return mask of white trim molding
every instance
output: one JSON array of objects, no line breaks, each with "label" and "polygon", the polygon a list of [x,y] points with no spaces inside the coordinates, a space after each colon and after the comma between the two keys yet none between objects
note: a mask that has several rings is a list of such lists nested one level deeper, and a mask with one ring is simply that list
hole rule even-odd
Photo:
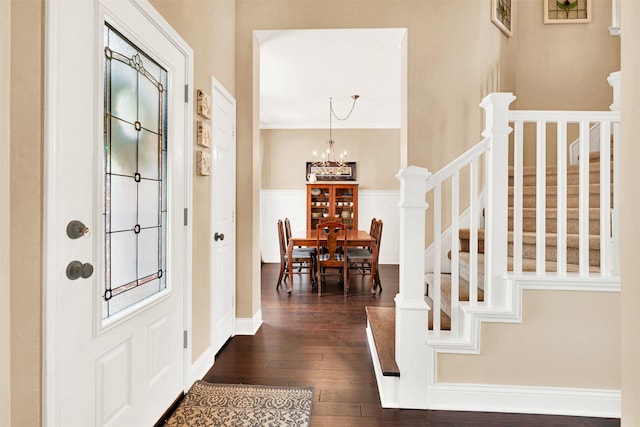
[{"label": "white trim molding", "polygon": [[213,352],[211,347],[207,347],[205,350],[191,366],[189,372],[189,377],[185,385],[186,387],[185,392],[191,387],[196,380],[202,379],[207,372],[211,369],[214,364],[215,359],[215,355]]},{"label": "white trim molding", "polygon": [[236,318],[235,329],[235,335],[255,335],[259,329],[263,322],[261,309],[259,309],[252,318]]},{"label": "white trim molding", "polygon": [[436,384],[429,387],[429,409],[440,410],[455,410],[492,412],[546,414],[594,417],[621,418],[621,392],[617,390],[519,386],[505,385],[459,384]]}]

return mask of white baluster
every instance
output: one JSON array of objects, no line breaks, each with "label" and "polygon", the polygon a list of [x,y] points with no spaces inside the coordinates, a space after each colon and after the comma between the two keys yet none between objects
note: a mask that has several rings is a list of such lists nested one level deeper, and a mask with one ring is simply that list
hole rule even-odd
[{"label": "white baluster", "polygon": [[513,207],[513,270],[517,275],[522,273],[523,217],[523,124],[523,120],[517,120],[514,124],[515,131],[514,140],[514,174]]},{"label": "white baluster", "polygon": [[544,275],[546,270],[546,175],[546,121],[538,120],[536,128],[536,270],[538,275]]},{"label": "white baluster", "polygon": [[566,260],[567,220],[567,204],[566,200],[567,192],[567,158],[566,154],[567,138],[567,121],[561,121],[557,123],[557,219],[557,273],[561,276],[566,276],[567,263]]},{"label": "white baluster", "polygon": [[456,171],[452,177],[451,192],[451,216],[452,220],[451,229],[451,282],[451,331],[458,331],[459,323],[459,315],[458,311],[459,307],[459,214],[459,171]]},{"label": "white baluster", "polygon": [[589,272],[589,122],[586,120],[581,120],[579,127],[579,186],[579,272],[581,276],[588,276]]}]

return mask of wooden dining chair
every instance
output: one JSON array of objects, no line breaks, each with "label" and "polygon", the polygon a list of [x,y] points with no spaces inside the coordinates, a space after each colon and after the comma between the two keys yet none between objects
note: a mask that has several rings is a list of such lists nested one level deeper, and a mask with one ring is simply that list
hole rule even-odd
[{"label": "wooden dining chair", "polygon": [[[294,250],[298,258],[306,258],[315,260],[316,252],[316,248],[312,248],[297,246]],[[285,242],[287,248],[292,235],[290,219],[287,216],[284,220]],[[309,265],[309,262],[295,262],[298,266],[298,272],[301,272],[303,268]],[[315,273],[315,263],[312,267],[314,268],[314,275]]]},{"label": "wooden dining chair", "polygon": [[[317,282],[316,277],[316,269],[317,253],[315,248],[293,248],[291,261],[292,269],[297,265],[299,268],[299,273],[304,268],[308,269],[311,286],[315,286]],[[277,223],[280,254],[280,270],[278,280],[276,286],[277,290],[283,279],[287,279],[289,270],[288,265],[287,249],[288,245],[283,221],[279,219]]]},{"label": "wooden dining chair", "polygon": [[[373,251],[371,247],[365,248],[348,248],[347,253],[351,269],[352,268],[358,272],[353,274],[370,274],[372,269],[373,257]],[[383,221],[372,218],[370,230],[369,234],[373,237],[378,250],[377,252],[378,256],[375,260],[377,266],[379,256],[383,225]],[[378,270],[377,268],[374,277],[374,286],[378,288],[382,291],[382,288]]]},{"label": "wooden dining chair", "polygon": [[[322,294],[323,279],[331,275],[335,276],[338,275],[343,286],[344,296],[348,295],[349,288],[348,275],[348,262],[347,251],[348,240],[346,231],[347,227],[343,222],[330,221],[316,225],[317,237],[317,241],[316,248],[318,253],[317,266],[318,296]],[[336,268],[340,273],[335,273]],[[326,234],[326,240],[323,238]]]}]

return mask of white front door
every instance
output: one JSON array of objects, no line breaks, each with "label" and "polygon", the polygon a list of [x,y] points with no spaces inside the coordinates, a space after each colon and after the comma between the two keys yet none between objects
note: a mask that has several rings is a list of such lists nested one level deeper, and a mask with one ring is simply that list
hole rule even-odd
[{"label": "white front door", "polygon": [[45,306],[44,425],[53,426],[149,426],[154,424],[185,388],[185,294],[190,286],[187,259],[190,228],[184,225],[184,213],[190,202],[191,104],[185,100],[185,87],[191,80],[191,50],[146,1],[99,0],[83,1],[51,0],[47,2],[45,205]]},{"label": "white front door", "polygon": [[235,156],[236,152],[235,137],[235,100],[220,83],[212,78],[212,172],[211,201],[212,223],[211,278],[213,353],[217,353],[229,338],[234,334],[235,324],[235,252],[236,248],[235,241]]}]

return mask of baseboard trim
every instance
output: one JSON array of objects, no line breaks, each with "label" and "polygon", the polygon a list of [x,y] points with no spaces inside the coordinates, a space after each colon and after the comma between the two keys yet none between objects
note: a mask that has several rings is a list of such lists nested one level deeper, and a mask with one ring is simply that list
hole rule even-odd
[{"label": "baseboard trim", "polygon": [[236,318],[235,331],[235,335],[255,335],[259,329],[263,322],[261,309],[259,309],[252,318]]},{"label": "baseboard trim", "polygon": [[621,418],[621,392],[616,390],[513,386],[466,384],[435,384],[429,387],[429,409],[446,410],[458,410],[488,412],[523,413],[614,418]]},{"label": "baseboard trim", "polygon": [[190,380],[186,387],[184,391],[188,391],[195,381],[203,378],[206,373],[210,370],[214,363],[215,357],[211,347],[207,347],[205,350],[191,366],[190,375]]}]

